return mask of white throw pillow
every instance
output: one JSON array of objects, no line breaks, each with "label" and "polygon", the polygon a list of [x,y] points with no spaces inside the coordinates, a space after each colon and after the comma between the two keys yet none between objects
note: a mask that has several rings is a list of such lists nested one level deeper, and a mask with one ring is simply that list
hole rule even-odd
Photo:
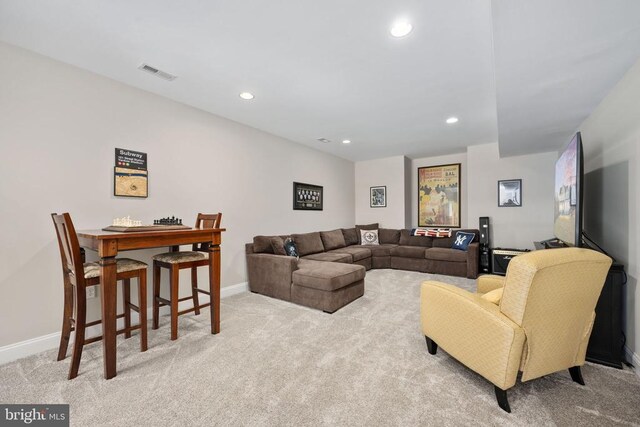
[{"label": "white throw pillow", "polygon": [[375,230],[360,230],[361,236],[361,244],[364,245],[379,245],[378,235],[378,231],[377,229]]}]

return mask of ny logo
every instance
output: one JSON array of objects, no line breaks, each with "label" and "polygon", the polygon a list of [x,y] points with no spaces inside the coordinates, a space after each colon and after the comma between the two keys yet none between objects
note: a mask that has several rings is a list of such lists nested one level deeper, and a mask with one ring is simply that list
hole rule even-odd
[{"label": "ny logo", "polygon": [[464,244],[468,236],[466,236],[458,235],[457,237],[456,235],[455,245],[459,246]]}]

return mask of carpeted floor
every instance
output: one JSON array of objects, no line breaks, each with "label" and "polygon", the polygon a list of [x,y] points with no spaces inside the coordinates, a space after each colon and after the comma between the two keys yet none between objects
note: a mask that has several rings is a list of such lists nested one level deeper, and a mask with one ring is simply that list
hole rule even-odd
[{"label": "carpeted floor", "polygon": [[428,355],[419,322],[419,283],[432,277],[473,291],[475,284],[470,280],[392,270],[368,271],[364,297],[331,315],[247,292],[222,300],[222,332],[215,337],[208,333],[208,314],[180,318],[180,338],[175,342],[169,341],[168,318],[163,318],[160,330],[150,332],[149,351],[139,354],[137,335],[126,341],[119,337],[117,378],[107,381],[102,379],[101,344],[94,344],[85,349],[78,379],[66,381],[69,360],[56,363],[53,350],[0,367],[0,403],[70,403],[72,426],[108,426],[263,425],[441,425],[640,425],[640,380],[631,369],[618,370],[588,363],[582,370],[587,386],[579,386],[564,372],[517,385],[510,393],[512,414],[504,413],[496,404],[492,385],[439,350],[436,356]]}]

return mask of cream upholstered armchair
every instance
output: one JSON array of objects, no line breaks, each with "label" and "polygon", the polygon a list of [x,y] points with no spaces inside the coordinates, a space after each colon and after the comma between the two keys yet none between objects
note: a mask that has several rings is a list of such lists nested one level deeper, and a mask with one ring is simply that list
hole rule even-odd
[{"label": "cream upholstered armchair", "polygon": [[515,385],[518,372],[522,371],[522,382],[569,368],[573,381],[584,385],[580,368],[584,364],[587,346],[595,317],[594,310],[612,261],[609,257],[588,249],[576,248],[562,248],[536,251],[515,257],[510,263],[505,277],[488,275],[478,278],[476,295],[451,285],[433,281],[423,282],[421,292],[421,322],[429,353],[436,354],[438,345],[456,359],[494,384],[498,404],[503,410],[510,412],[506,390]]}]

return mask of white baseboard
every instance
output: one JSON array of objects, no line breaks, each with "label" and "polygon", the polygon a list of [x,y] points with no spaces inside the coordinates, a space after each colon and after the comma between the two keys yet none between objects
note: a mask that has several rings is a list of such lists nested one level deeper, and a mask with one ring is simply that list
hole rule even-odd
[{"label": "white baseboard", "polygon": [[[59,345],[61,332],[56,332],[50,334],[7,345],[0,348],[0,365],[4,364],[26,357],[48,350],[55,348]],[[221,288],[221,298],[225,298],[248,291],[248,282],[244,282]],[[97,336],[101,334],[101,329],[100,325],[95,325],[86,329],[86,337]],[[161,316],[169,313],[169,307],[162,307],[160,311]],[[120,328],[124,327],[123,319],[118,319],[117,327]],[[148,307],[147,311],[149,320],[152,312],[152,307]],[[132,322],[137,322],[137,313],[133,313]],[[183,304],[188,304],[188,301],[184,301]]]},{"label": "white baseboard", "polygon": [[636,374],[640,377],[640,357],[637,353],[633,352],[630,348],[625,345],[624,348],[626,359],[629,362],[634,366]]},{"label": "white baseboard", "polygon": [[57,347],[59,344],[60,336],[60,332],[53,333],[16,343],[0,347],[0,365],[44,351]]},{"label": "white baseboard", "polygon": [[237,284],[221,288],[221,298],[224,298],[239,294],[245,292],[249,290],[248,282],[242,282]]}]

